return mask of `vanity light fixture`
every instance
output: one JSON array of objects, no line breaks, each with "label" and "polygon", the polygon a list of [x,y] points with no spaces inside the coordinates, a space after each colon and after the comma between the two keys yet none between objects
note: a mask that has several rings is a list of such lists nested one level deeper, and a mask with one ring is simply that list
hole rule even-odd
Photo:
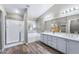
[{"label": "vanity light fixture", "polygon": [[62,12],[62,14],[68,13],[79,9],[79,7],[73,7],[75,8],[68,9]]},{"label": "vanity light fixture", "polygon": [[69,13],[71,11],[69,9],[64,11],[63,10],[62,14]]}]

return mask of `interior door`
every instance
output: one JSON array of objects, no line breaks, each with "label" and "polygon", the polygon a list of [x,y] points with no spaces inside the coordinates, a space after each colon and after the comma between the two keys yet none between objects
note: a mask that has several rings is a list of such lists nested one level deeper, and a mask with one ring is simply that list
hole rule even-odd
[{"label": "interior door", "polygon": [[19,34],[20,32],[19,21],[15,20],[6,20],[6,44],[15,43],[15,42],[19,42]]}]

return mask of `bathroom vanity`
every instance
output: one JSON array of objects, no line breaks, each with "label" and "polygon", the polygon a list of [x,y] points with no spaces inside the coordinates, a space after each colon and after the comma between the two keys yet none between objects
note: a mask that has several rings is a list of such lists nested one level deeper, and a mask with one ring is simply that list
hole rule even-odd
[{"label": "bathroom vanity", "polygon": [[79,35],[75,34],[66,33],[62,33],[54,32],[56,33],[48,32],[43,32],[42,34],[41,32],[41,37],[40,41],[53,48],[63,53],[71,54],[75,54],[79,53]]}]

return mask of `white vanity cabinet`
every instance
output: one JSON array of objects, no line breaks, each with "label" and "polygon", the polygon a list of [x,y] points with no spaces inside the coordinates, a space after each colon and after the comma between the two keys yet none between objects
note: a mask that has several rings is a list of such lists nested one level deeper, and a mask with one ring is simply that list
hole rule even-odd
[{"label": "white vanity cabinet", "polygon": [[67,43],[67,53],[70,54],[79,54],[79,41],[68,40]]},{"label": "white vanity cabinet", "polygon": [[57,39],[57,50],[62,51],[60,52],[66,53],[66,44],[67,42],[65,41],[67,40],[59,37]]},{"label": "white vanity cabinet", "polygon": [[78,38],[76,39],[77,38],[73,38],[75,39],[67,37],[62,36],[64,35],[60,36],[61,34],[59,36],[57,32],[57,35],[53,34],[49,33],[51,34],[47,33],[43,33],[45,34],[41,34],[41,42],[42,42],[51,47],[63,53],[74,54],[79,54],[79,42]]},{"label": "white vanity cabinet", "polygon": [[56,37],[50,35],[42,34],[41,35],[41,42],[42,42],[50,46],[51,47],[56,49]]}]

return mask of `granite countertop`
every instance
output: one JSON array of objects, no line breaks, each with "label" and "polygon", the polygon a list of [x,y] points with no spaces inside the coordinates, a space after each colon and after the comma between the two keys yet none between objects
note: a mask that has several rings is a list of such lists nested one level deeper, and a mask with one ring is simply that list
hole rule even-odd
[{"label": "granite countertop", "polygon": [[79,35],[77,34],[64,33],[56,32],[55,33],[51,32],[43,32],[40,34],[45,34],[55,36],[64,38],[72,40],[79,41]]}]

